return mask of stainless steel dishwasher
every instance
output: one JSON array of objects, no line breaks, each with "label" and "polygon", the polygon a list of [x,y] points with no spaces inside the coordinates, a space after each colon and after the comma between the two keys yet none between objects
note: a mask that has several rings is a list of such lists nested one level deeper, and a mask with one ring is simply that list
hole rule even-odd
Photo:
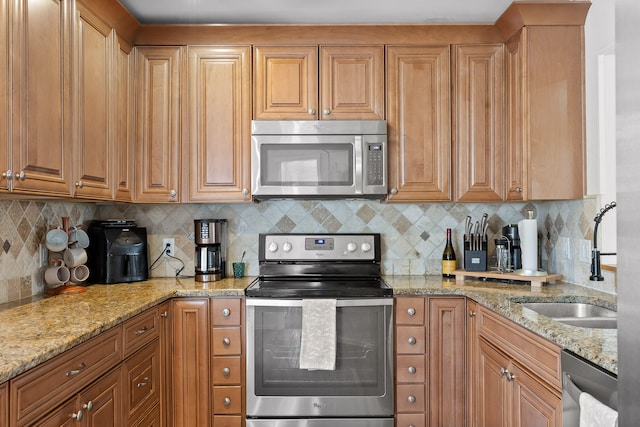
[{"label": "stainless steel dishwasher", "polygon": [[599,401],[613,409],[618,410],[618,401],[617,378],[615,375],[599,367],[572,353],[565,350],[566,351],[562,351],[561,357],[563,392],[563,427],[580,427],[580,412],[579,397],[582,392],[587,392]]}]

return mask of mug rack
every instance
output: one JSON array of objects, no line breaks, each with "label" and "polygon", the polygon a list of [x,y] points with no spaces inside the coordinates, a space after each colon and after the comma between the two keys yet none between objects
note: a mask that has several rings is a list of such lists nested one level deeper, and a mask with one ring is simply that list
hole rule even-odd
[{"label": "mug rack", "polygon": [[[69,279],[63,284],[47,291],[49,295],[62,295],[77,294],[86,292],[86,287],[75,284]],[[51,251],[48,250],[48,266],[55,266],[59,264],[65,265],[62,258],[51,258]],[[62,226],[61,228],[68,236],[71,231],[69,217],[63,216],[62,218]],[[77,243],[74,241],[68,241],[66,247],[70,248]],[[49,229],[55,229],[55,226],[50,226]]]}]

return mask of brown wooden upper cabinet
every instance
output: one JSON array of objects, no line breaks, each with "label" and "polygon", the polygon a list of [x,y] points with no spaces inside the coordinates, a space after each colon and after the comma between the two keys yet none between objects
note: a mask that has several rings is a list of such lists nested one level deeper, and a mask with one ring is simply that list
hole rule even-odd
[{"label": "brown wooden upper cabinet", "polygon": [[271,120],[314,120],[318,119],[363,120],[375,120],[384,119],[384,46],[255,46],[254,54],[254,119]]},{"label": "brown wooden upper cabinet", "polygon": [[71,59],[73,24],[73,2],[68,0],[54,1],[38,1],[16,0],[2,3],[2,7],[8,6],[7,10],[0,11],[1,18],[0,29],[10,23],[10,43],[6,46],[8,31],[2,31],[0,42],[10,50],[2,55],[2,73],[10,69],[11,80],[7,80],[7,75],[1,76],[3,83],[8,82],[9,103],[0,107],[0,112],[7,112],[3,109],[8,107],[11,126],[2,126],[2,130],[11,129],[8,146],[0,148],[1,170],[0,185],[2,189],[19,193],[71,197],[72,113],[71,81],[72,72]]},{"label": "brown wooden upper cabinet", "polygon": [[453,124],[454,134],[453,139],[454,155],[455,197],[457,201],[472,202],[501,201],[504,197],[504,176],[503,172],[504,154],[503,120],[504,102],[503,90],[504,74],[504,45],[500,44],[454,45],[453,78]]},{"label": "brown wooden upper cabinet", "polygon": [[555,26],[537,25],[524,27],[506,42],[506,97],[507,119],[506,200],[525,200],[581,199],[585,192],[584,89],[584,40],[583,27],[579,25]]},{"label": "brown wooden upper cabinet", "polygon": [[136,48],[136,82],[137,86],[136,97],[137,104],[136,113],[136,155],[135,198],[136,202],[179,202],[180,140],[180,86],[183,48],[179,46],[145,46]]},{"label": "brown wooden upper cabinet", "polygon": [[387,113],[389,153],[388,170],[389,191],[388,200],[396,202],[443,201],[451,201],[451,131],[450,108],[450,45],[434,45],[432,46],[387,46]]},{"label": "brown wooden upper cabinet", "polygon": [[188,124],[187,152],[184,156],[183,171],[185,175],[183,180],[189,187],[182,193],[192,202],[224,201],[229,202],[250,201],[250,153],[251,51],[249,46],[196,46],[188,48],[187,101],[187,116],[184,122]]}]

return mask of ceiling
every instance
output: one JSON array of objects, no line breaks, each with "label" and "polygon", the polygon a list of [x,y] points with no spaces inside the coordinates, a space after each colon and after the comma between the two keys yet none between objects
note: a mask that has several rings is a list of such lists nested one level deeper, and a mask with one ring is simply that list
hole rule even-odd
[{"label": "ceiling", "polygon": [[493,23],[512,2],[511,0],[272,0],[119,0],[142,24],[325,24],[329,23],[346,24],[414,24],[439,22],[446,23]]}]

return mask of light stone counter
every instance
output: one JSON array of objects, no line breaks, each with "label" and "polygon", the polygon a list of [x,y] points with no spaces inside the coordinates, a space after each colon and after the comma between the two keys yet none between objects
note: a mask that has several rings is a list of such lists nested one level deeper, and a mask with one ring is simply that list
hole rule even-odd
[{"label": "light stone counter", "polygon": [[[143,282],[113,285],[90,285],[83,294],[43,298],[12,307],[0,308],[0,381],[1,383],[126,320],[145,310],[173,297],[200,297],[243,296],[245,287],[251,283],[252,278],[226,279],[216,282],[202,283],[189,279],[153,279]],[[617,373],[617,331],[585,329],[564,325],[519,306],[516,301],[568,301],[591,302],[615,309],[615,296],[568,284],[548,284],[538,291],[527,285],[511,285],[492,282],[467,281],[462,285],[444,281],[438,276],[393,276],[384,278],[394,289],[394,295],[459,295],[468,297],[559,345],[576,353],[612,372]]]},{"label": "light stone counter", "polygon": [[393,276],[384,278],[393,288],[395,296],[402,295],[459,295],[466,296],[556,344],[579,355],[609,371],[617,374],[617,330],[605,329],[589,329],[566,325],[522,307],[518,302],[578,302],[591,303],[616,310],[616,296],[582,287],[563,283],[553,283],[537,288],[522,284],[508,284],[477,280],[465,280],[462,285],[453,281],[445,281],[437,276]]}]

